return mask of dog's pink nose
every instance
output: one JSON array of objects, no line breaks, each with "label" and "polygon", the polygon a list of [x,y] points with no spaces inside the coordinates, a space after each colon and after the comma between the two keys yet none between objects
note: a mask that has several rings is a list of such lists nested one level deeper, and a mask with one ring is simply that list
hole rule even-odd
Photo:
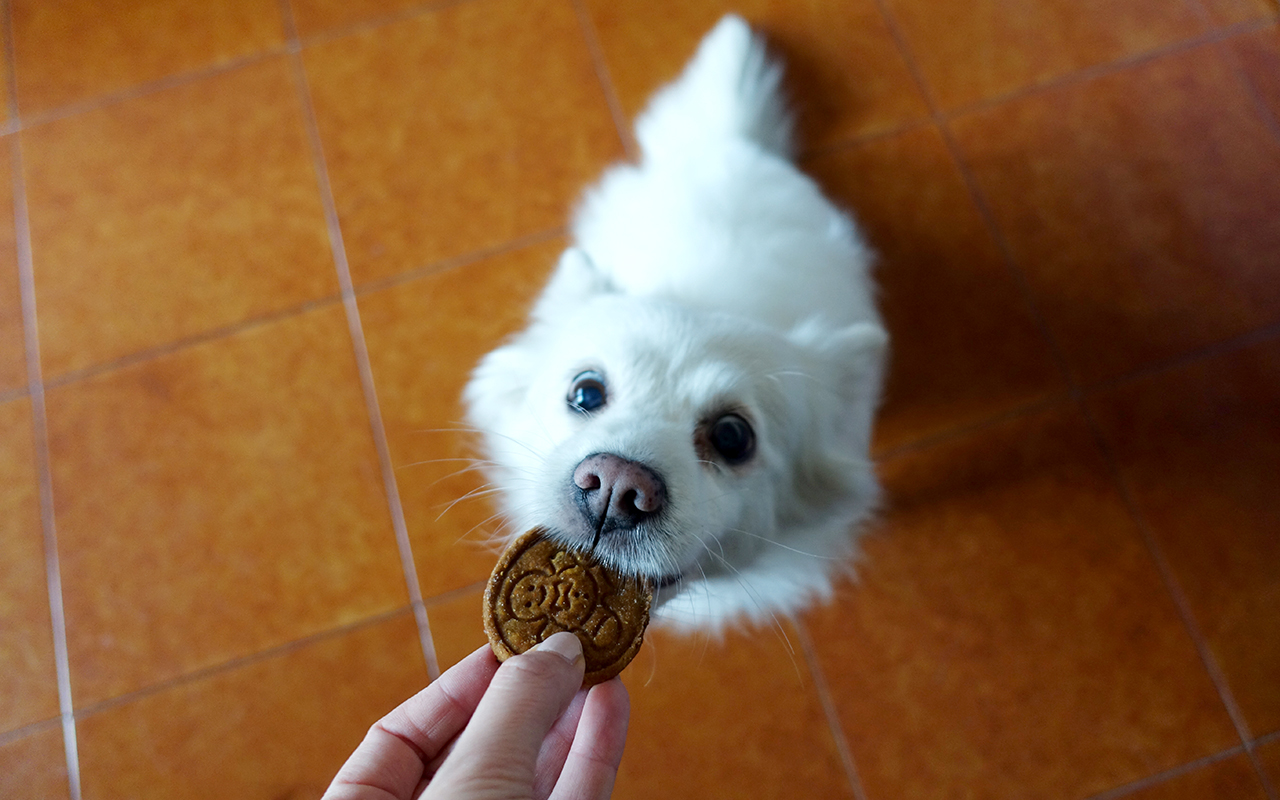
[{"label": "dog's pink nose", "polygon": [[662,480],[650,467],[609,453],[601,453],[586,457],[575,469],[573,476],[574,483],[578,488],[578,506],[597,532],[634,527],[645,519],[660,512],[666,503],[666,490]]}]

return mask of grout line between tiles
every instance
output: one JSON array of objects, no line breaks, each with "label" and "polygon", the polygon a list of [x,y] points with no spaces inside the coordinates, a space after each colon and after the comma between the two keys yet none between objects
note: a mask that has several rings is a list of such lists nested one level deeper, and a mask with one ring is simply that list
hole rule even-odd
[{"label": "grout line between tiles", "polygon": [[290,38],[290,59],[295,82],[304,117],[319,192],[321,196],[332,253],[365,402],[406,587],[419,635],[419,641],[430,679],[435,681],[440,671],[419,583],[406,521],[400,497],[362,325],[319,129],[289,0],[280,0],[280,11]]},{"label": "grout line between tiles", "polygon": [[277,0],[277,8],[280,15],[280,20],[285,41],[285,49],[291,54],[296,53],[300,48],[299,38],[295,16],[291,0]]},{"label": "grout line between tiles", "polygon": [[909,440],[886,450],[873,453],[874,460],[879,463],[905,456],[1029,415],[1061,406],[1075,399],[1086,399],[1132,382],[1173,371],[1207,360],[1226,356],[1249,347],[1280,337],[1280,322],[1176,357],[1148,365],[1123,375],[1083,386],[1077,390],[1060,392],[972,421],[954,425],[919,438]]},{"label": "grout line between tiles", "polygon": [[635,161],[640,157],[639,149],[622,106],[612,79],[595,24],[582,0],[571,0],[585,41],[587,45],[598,79],[621,143],[628,159]]},{"label": "grout line between tiles", "polygon": [[[306,313],[344,302],[344,296],[340,293],[325,296],[289,307],[212,329],[158,346],[135,352],[119,358],[66,372],[44,381],[46,391],[140,364],[220,339],[238,335]],[[551,240],[566,233],[565,227],[557,227],[514,239],[493,247],[468,253],[355,287],[353,291],[358,297],[414,281],[423,277],[446,272]],[[29,394],[28,389],[23,387],[0,394],[0,404]]]},{"label": "grout line between tiles", "polygon": [[1221,356],[1280,336],[1280,321],[1167,359],[1145,365],[1122,375],[1087,384],[1077,383],[1061,348],[1049,332],[1023,274],[1012,255],[990,209],[949,130],[948,123],[958,116],[986,108],[1049,88],[1084,81],[1166,55],[1225,40],[1236,35],[1265,27],[1269,20],[1255,20],[1225,27],[1212,34],[1147,53],[1072,73],[1059,79],[947,113],[938,109],[900,31],[882,0],[878,0],[881,12],[930,110],[931,118],[907,123],[872,135],[855,137],[803,154],[804,160],[817,159],[886,138],[931,126],[938,128],[987,227],[1000,249],[1006,268],[1018,284],[1043,336],[1052,348],[1068,390],[979,420],[954,426],[875,454],[875,459],[881,462],[918,451],[1013,419],[1058,405],[1074,397],[1086,397],[1135,380],[1177,369],[1199,361]]},{"label": "grout line between tiles", "polygon": [[285,55],[289,52],[287,46],[279,45],[220,63],[167,76],[106,94],[98,95],[27,115],[16,115],[11,132],[21,131],[70,117],[110,107],[132,100],[218,76],[277,57]]},{"label": "grout line between tiles", "polygon": [[[106,374],[170,355],[217,340],[241,334],[297,316],[343,302],[343,294],[329,295],[193,335],[105,362],[65,372],[43,382],[46,391]],[[413,281],[426,276],[446,272],[563,236],[566,231],[562,226],[515,239],[487,249],[475,251],[355,287],[353,292],[358,297]],[[29,395],[29,389],[24,387],[0,393],[0,404]]]},{"label": "grout line between tiles", "polygon": [[447,258],[387,277],[362,283],[354,287],[355,296],[360,297],[414,281],[427,276],[441,274],[485,260],[496,257],[549,241],[567,234],[566,226],[558,226],[529,234],[524,235],[499,244]]},{"label": "grout line between tiles", "polygon": [[1253,738],[1243,713],[1236,702],[1225,675],[1222,671],[1195,617],[1189,601],[1155,536],[1154,531],[1140,508],[1130,485],[1119,466],[1119,461],[1084,398],[1078,398],[1078,403],[1097,446],[1103,454],[1108,469],[1131,519],[1135,522],[1141,537],[1171,597],[1207,673],[1212,682],[1245,750],[1258,769],[1258,765],[1252,751]]},{"label": "grout line between tiles", "polygon": [[1269,800],[1276,800],[1280,795],[1280,791],[1272,780],[1268,770],[1263,764],[1257,751],[1260,747],[1280,739],[1280,731],[1275,731],[1256,738],[1250,742],[1246,742],[1245,747],[1254,768],[1256,774]]},{"label": "grout line between tiles", "polygon": [[[69,117],[104,108],[159,92],[210,78],[277,57],[291,54],[300,46],[320,43],[441,9],[476,0],[434,0],[391,15],[386,15],[310,36],[303,42],[298,37],[290,6],[284,23],[286,38],[285,43],[215,64],[186,71],[138,84],[116,91],[79,100],[23,116],[17,107],[16,78],[12,68],[9,75],[10,90],[9,94],[10,118],[0,128],[0,137]],[[289,0],[278,0],[285,4]]]},{"label": "grout line between tiles", "polygon": [[18,388],[0,392],[0,405],[23,398],[29,395],[29,389],[26,385]]},{"label": "grout line between tiles", "polygon": [[955,425],[917,439],[910,440],[881,452],[873,453],[873,460],[879,464],[940,445],[1037,413],[1064,406],[1072,401],[1075,395],[1071,392],[1058,392],[1040,399],[1013,407],[1003,411],[968,422]]},{"label": "grout line between tiles", "polygon": [[[1227,38],[1222,38],[1215,43],[1219,56],[1234,74],[1249,97],[1256,111],[1277,142],[1280,143],[1280,120],[1265,100]],[[1196,5],[1202,18],[1208,24],[1212,24],[1212,17],[1203,0],[1196,0]],[[1265,26],[1257,26],[1259,31]]]},{"label": "grout line between tiles", "polygon": [[875,4],[928,108],[929,113],[940,133],[951,158],[956,165],[985,226],[999,249],[1006,271],[1013,279],[1043,339],[1049,346],[1060,375],[1074,393],[1079,390],[1061,344],[1051,332],[1038,304],[1026,275],[1018,264],[1006,239],[996,222],[996,218],[949,127],[947,117],[943,114],[904,34],[889,9],[885,0],[875,0]]},{"label": "grout line between tiles", "polygon": [[1061,377],[1074,392],[1078,389],[1062,346],[1051,332],[1035,298],[1027,277],[1019,266],[1005,237],[997,224],[995,216],[950,129],[947,118],[943,114],[933,93],[897,21],[891,13],[885,0],[874,1],[925,102],[929,112],[943,139],[951,158],[956,165],[989,233],[999,248],[1006,271],[1013,278],[1026,305],[1033,316],[1034,323],[1051,350]]},{"label": "grout line between tiles", "polygon": [[1231,748],[1177,766],[1088,797],[1084,800],[1115,800],[1164,783],[1240,754],[1244,752],[1244,747],[1238,745]]},{"label": "grout line between tiles", "polygon": [[123,356],[112,360],[62,373],[43,382],[46,391],[77,382],[90,379],[170,355],[214,341],[244,333],[333,305],[341,301],[341,296],[334,294],[216,328]]},{"label": "grout line between tiles", "polygon": [[1134,521],[1208,675],[1242,743],[1242,747],[1268,799],[1280,800],[1280,796],[1257,756],[1256,749],[1259,740],[1253,739],[1243,712],[1236,701],[1227,679],[1197,621],[1186,596],[1119,466],[1117,459],[1086,401],[1089,396],[1109,388],[1234,352],[1268,340],[1280,333],[1280,324],[1274,324],[1157,364],[1148,366],[1121,377],[1097,384],[1079,392],[1077,401],[1093,436],[1104,457],[1128,513]]},{"label": "grout line between tiles", "polygon": [[1223,57],[1241,82],[1252,103],[1263,122],[1278,142],[1280,142],[1280,119],[1266,102],[1255,83],[1246,70],[1228,41],[1223,41],[1216,44]]},{"label": "grout line between tiles", "polygon": [[1180,369],[1199,362],[1225,356],[1250,347],[1264,343],[1280,336],[1280,321],[1182,354],[1174,357],[1150,363],[1123,375],[1084,385],[1081,389],[1082,397],[1101,393],[1146,378]]},{"label": "grout line between tiles", "polygon": [[[1113,479],[1131,516],[1134,520],[1206,669],[1224,705],[1256,772],[1265,785],[1270,800],[1277,800],[1252,749],[1247,724],[1208,645],[1193,616],[1188,602],[1150,528],[1141,514],[1110,450],[1106,445],[1096,422],[1083,401],[1083,394],[1061,344],[1049,329],[1025,274],[1019,266],[990,206],[952,133],[949,123],[962,114],[976,109],[972,107],[947,114],[941,111],[905,38],[884,0],[874,0],[910,71],[984,221],[1000,249],[1007,268],[1016,281],[1039,330],[1052,349],[1056,362],[1104,455]],[[1220,41],[1256,26],[1242,25],[1213,31],[1206,35],[1096,67],[1075,72],[1057,80],[1044,83],[1013,94],[987,100],[983,108],[1007,102],[1017,97],[1045,91],[1051,87],[1075,84],[1113,73],[1162,57]]]},{"label": "grout line between tiles", "polygon": [[[395,12],[312,34],[300,39],[295,31],[286,43],[206,67],[201,67],[37,112],[25,117],[18,112],[15,92],[10,92],[10,119],[0,125],[0,137],[37,126],[209,78],[295,51],[299,47],[317,45],[451,7],[480,0],[434,0]],[[947,120],[1046,90],[1103,76],[1157,58],[1267,27],[1276,21],[1271,17],[1262,17],[1221,27],[1202,35],[1131,56],[1070,72],[1060,76],[966,105],[941,114]],[[917,121],[883,131],[832,143],[812,152],[802,154],[805,158],[896,133],[922,124]],[[629,127],[619,106],[615,120],[630,154],[634,156]],[[610,95],[610,107],[618,101]],[[11,73],[9,84],[16,83]],[[580,0],[572,0],[576,7]]]},{"label": "grout line between tiles", "polygon": [[881,5],[881,12],[916,84],[920,89],[930,110],[930,116],[895,125],[885,130],[851,136],[801,153],[800,160],[818,159],[842,151],[906,133],[932,125],[942,127],[958,118],[1049,91],[1108,76],[1151,61],[1220,42],[1267,27],[1275,20],[1258,19],[1232,24],[1198,36],[1151,50],[1069,72],[1059,76],[964,105],[951,110],[943,110],[937,106],[913,57],[909,56],[909,47],[887,8]]},{"label": "grout line between tiles", "polygon": [[429,0],[392,13],[383,14],[309,34],[305,38],[298,35],[294,26],[294,33],[291,38],[301,47],[323,44],[339,39],[364,33],[385,26],[449,8],[479,0]]},{"label": "grout line between tiles", "polygon": [[1272,781],[1267,769],[1263,765],[1256,752],[1257,746],[1256,740],[1251,747],[1246,749],[1248,753],[1256,774],[1263,787],[1264,791],[1270,800],[1275,800],[1280,793],[1275,785]]},{"label": "grout line between tiles", "polygon": [[[81,789],[77,737],[70,672],[61,572],[58,549],[45,397],[42,382],[33,263],[22,153],[21,136],[11,136],[9,142],[12,175],[13,211],[27,374],[30,399],[47,589],[62,737],[70,800],[81,800]],[[15,52],[13,39],[11,4],[5,0],[3,7],[4,56],[9,75],[10,104],[16,103]]]},{"label": "grout line between tiles", "polygon": [[807,629],[799,619],[793,619],[792,623],[803,652],[813,681],[844,769],[851,790],[857,800],[867,800],[867,796],[834,702],[825,674],[818,661],[816,651]]},{"label": "grout line between tiles", "polygon": [[926,117],[897,124],[885,130],[853,135],[800,153],[799,161],[816,159],[930,126],[944,127],[958,118],[1042,93],[1104,77],[1147,62],[1222,41],[1266,27],[1275,20],[1257,19],[1233,24],[1201,35],[1137,54],[1068,72],[1062,75],[967,104],[951,110],[943,110],[936,103],[901,32],[887,7],[882,4],[880,10],[915,82],[925,99],[930,113]]},{"label": "grout line between tiles", "polygon": [[[1205,0],[1188,0],[1195,5],[1195,10],[1207,26],[1218,28],[1229,27],[1243,23],[1231,23],[1223,24],[1218,22],[1214,17],[1211,9]],[[1244,21],[1245,22],[1260,22],[1264,24],[1276,23],[1280,14],[1280,0],[1262,0],[1270,7],[1270,11],[1263,14]]]},{"label": "grout line between tiles", "polygon": [[936,127],[936,122],[930,116],[926,116],[895,124],[882,130],[854,134],[846,138],[839,139],[814,148],[802,150],[794,159],[799,163],[810,162],[841,153],[848,150],[869,145],[876,142],[928,128]]},{"label": "grout line between tiles", "polygon": [[1025,304],[1031,313],[1035,325],[1044,341],[1048,344],[1060,376],[1073,393],[1078,393],[1080,388],[1061,343],[1051,330],[1045,318],[1026,274],[1013,254],[1012,249],[997,221],[993,210],[968,164],[947,122],[939,116],[938,123],[940,132],[950,155],[957,167],[987,229],[999,248],[1006,271],[1014,280]]},{"label": "grout line between tiles", "polygon": [[948,111],[939,111],[942,121],[950,122],[959,117],[987,110],[1034,95],[1106,77],[1163,58],[1176,55],[1219,42],[1266,27],[1269,21],[1264,19],[1255,19],[1213,29],[1201,34],[1148,50],[1068,72],[1052,78],[967,104]]},{"label": "grout line between tiles", "polygon": [[425,599],[424,604],[428,609],[440,605],[446,604],[483,590],[487,584],[487,579],[477,581],[470,584],[434,595]]},{"label": "grout line between tiles", "polygon": [[[1078,398],[1126,381],[1176,368],[1195,361],[1234,351],[1280,334],[1280,324],[1271,325],[1134,371],[1120,377],[1085,386],[1077,380],[1061,345],[1048,327],[1024,272],[1019,266],[976,179],[950,129],[949,123],[958,117],[1057,87],[1085,82],[1163,57],[1210,45],[1226,46],[1226,39],[1265,27],[1271,20],[1252,20],[1212,30],[1206,34],[1132,56],[1072,72],[1058,78],[947,112],[941,110],[901,30],[884,0],[874,0],[891,33],[942,137],[990,233],[1000,249],[1007,271],[1015,280],[1042,336],[1050,346],[1061,375],[1065,380],[1072,396]],[[1044,401],[1027,405],[973,425],[957,428],[893,449],[877,458],[889,458],[1054,404],[1061,399],[1053,397]],[[902,126],[889,134],[900,133],[913,126]],[[843,146],[865,143],[862,139]],[[842,145],[837,145],[822,152],[828,153]]]},{"label": "grout line between tiles", "polygon": [[62,724],[62,719],[60,715],[28,724],[0,733],[0,748],[22,739],[38,734],[44,731],[56,728],[61,730]]},{"label": "grout line between tiles", "polygon": [[81,719],[175,688],[193,683],[292,653],[318,643],[369,628],[412,612],[411,606],[401,605],[391,610],[333,628],[324,630],[252,653],[175,676],[120,695],[96,702],[76,710],[75,717]]},{"label": "grout line between tiles", "polygon": [[48,598],[50,610],[56,677],[71,800],[80,800],[78,751],[66,634],[66,625],[55,518],[45,396],[41,383],[35,289],[26,210],[25,188],[22,176],[21,143],[16,137],[11,140],[10,148],[14,169],[14,202],[21,299],[33,428],[40,503]]},{"label": "grout line between tiles", "polygon": [[[412,273],[407,273],[381,282],[360,287],[358,290],[350,285],[349,269],[347,273],[347,282],[344,286],[343,293],[340,297],[330,297],[316,302],[308,306],[328,305],[341,298],[348,311],[348,319],[349,325],[353,325],[353,337],[357,351],[357,360],[361,359],[362,351],[364,360],[361,369],[362,385],[366,378],[365,369],[367,365],[367,353],[364,349],[364,344],[362,331],[357,339],[354,331],[359,328],[359,322],[358,311],[352,298],[353,295],[360,295],[393,285],[409,281],[428,273],[450,269],[487,257],[490,253],[479,253],[461,257],[448,262],[442,262],[443,265],[434,265],[417,270]],[[275,51],[257,56],[231,65],[225,65],[219,68],[198,73],[190,73],[183,76],[175,76],[171,84],[159,85],[160,82],[148,84],[149,88],[143,87],[138,87],[138,91],[113,96],[107,99],[99,98],[100,102],[82,104],[83,107],[68,107],[65,113],[58,116],[65,116],[116,102],[169,87],[171,85],[179,85],[188,81],[192,81],[218,74],[235,68],[286,52],[294,54],[295,70],[299,71],[303,68],[297,56],[296,43],[295,48],[281,51]],[[159,353],[152,351],[132,357],[123,364],[118,362],[78,373],[72,373],[67,376],[62,376],[52,381],[49,385],[54,386],[80,379],[86,376],[99,373],[117,367],[133,363],[172,350],[176,350],[189,345],[213,339],[242,328],[248,328],[300,312],[307,307],[302,307],[277,314],[267,318],[263,318],[243,324],[234,328],[216,332],[177,344]],[[950,435],[960,435],[977,427],[981,427],[1008,418],[1031,412],[1045,406],[1063,402],[1066,397],[1058,397],[1051,400],[1020,407],[993,420],[989,420],[983,424],[959,428],[929,439],[889,451],[884,457],[893,457],[936,442],[940,438],[944,438]],[[422,617],[419,622],[421,636],[424,632],[427,638],[431,635],[425,621],[425,610],[447,595],[440,595],[424,601],[420,598],[411,603],[416,619],[421,611]],[[918,121],[909,125],[900,127],[896,129],[871,136],[853,140],[851,142],[834,145],[830,148],[824,148],[822,154],[834,148],[864,143],[869,140],[902,132],[904,129],[921,127],[930,123]],[[308,119],[309,127],[314,125],[314,113],[310,105],[310,96],[305,85],[305,74],[295,76],[302,81],[303,98]],[[457,4],[457,1],[444,3],[429,3],[415,8],[413,14],[398,15],[395,19],[406,17],[443,7]],[[975,109],[970,107],[948,115],[942,115],[934,108],[935,117],[931,123],[945,128],[945,122],[949,119],[960,114],[967,113]],[[393,506],[399,508],[398,492],[394,490],[394,479],[384,466],[384,478],[390,481],[391,485],[388,489],[389,500],[394,495]],[[325,174],[323,192],[326,196],[326,218],[331,210],[332,198],[331,191],[328,185],[327,172]],[[1129,58],[1129,63],[1121,64],[1117,69],[1167,54],[1167,52],[1158,52],[1136,60]],[[606,86],[606,93],[610,95],[611,103],[611,111],[614,111],[613,103],[617,101],[611,94],[612,85],[606,71],[601,77]],[[385,447],[385,432],[381,427],[380,413],[377,422],[373,423],[376,431],[375,438],[380,438],[383,447]],[[1068,82],[1064,80],[1049,84],[1033,87],[1029,90],[1018,95],[1029,94],[1049,87]],[[1180,359],[1172,365],[1174,366],[1208,356],[1202,353]],[[1084,70],[1078,73],[1073,73],[1071,82],[1089,79],[1097,75],[1088,75],[1080,77],[1089,70]],[[508,243],[502,247],[496,249],[502,251],[517,249],[525,244]],[[557,230],[540,234],[542,240],[550,239],[555,235],[562,233],[563,229]],[[37,116],[33,120],[26,123],[27,127],[42,122],[46,122],[55,117],[44,118]],[[1173,367],[1167,364],[1144,370],[1141,374],[1145,374],[1150,371],[1160,371]],[[337,260],[341,244],[340,231],[337,231],[338,239],[335,245],[335,260]],[[1014,98],[1005,96],[991,101],[990,105],[994,105]],[[317,152],[315,156],[319,163],[318,170],[323,168],[323,153]],[[625,134],[627,129],[619,123],[617,115],[620,111],[615,112],[615,123],[619,125],[619,131]],[[372,399],[373,403],[370,408],[371,417],[376,414],[376,395]],[[345,255],[341,255],[342,261],[339,268],[340,272],[346,269]],[[366,402],[370,400],[369,392],[372,387],[370,372],[370,382],[366,390]],[[575,6],[579,11],[581,20],[581,0],[573,0]],[[16,95],[10,91],[10,102],[14,104]],[[24,125],[16,125],[11,131],[17,131],[23,129]],[[318,150],[318,132],[314,132],[315,139],[314,143]],[[1236,748],[1231,751],[1224,751],[1229,755],[1241,750],[1243,748]],[[336,230],[331,227],[331,243],[335,243],[333,237]],[[630,148],[631,144],[629,137],[624,136],[624,141]],[[811,657],[810,662],[811,671],[815,669],[815,662]],[[948,146],[951,146],[949,133],[943,132],[948,140]],[[401,531],[397,528],[397,540],[399,544]],[[423,645],[425,651],[429,646],[429,638]],[[959,162],[959,155],[953,151],[953,157]],[[416,587],[416,573],[413,577],[412,585]],[[1184,49],[1189,49],[1189,47],[1174,48],[1175,52]],[[12,84],[13,71],[11,65],[10,74],[10,80]],[[362,27],[372,27],[374,23],[368,23]],[[806,631],[803,638],[807,644],[808,639]],[[1117,381],[1129,380],[1129,377],[1117,379]],[[403,563],[405,551],[402,549],[401,554]],[[408,566],[412,567],[411,552]],[[43,403],[41,403],[41,414],[43,419]],[[434,660],[434,651],[428,657]],[[378,458],[382,459],[383,454],[380,450]],[[858,784],[855,784],[855,792],[859,791]],[[1271,335],[1280,329],[1273,328]],[[470,591],[469,587],[458,592]],[[39,383],[33,383],[32,387],[38,387]],[[334,216],[334,223],[336,226],[336,210]],[[297,42],[295,33],[292,41]],[[853,766],[851,763],[847,765],[851,770]],[[838,743],[846,747],[848,743]],[[1100,387],[1091,387],[1091,391]],[[597,56],[593,50],[593,58]],[[1201,759],[1205,763],[1212,762]],[[27,359],[30,363],[30,353]],[[407,572],[405,579],[409,580]],[[815,681],[821,680],[815,676]],[[282,0],[284,4],[289,0]],[[31,300],[34,304],[34,295]],[[436,672],[431,674],[434,678]],[[1191,762],[1195,764],[1200,762]],[[859,794],[860,798],[864,796]]]}]

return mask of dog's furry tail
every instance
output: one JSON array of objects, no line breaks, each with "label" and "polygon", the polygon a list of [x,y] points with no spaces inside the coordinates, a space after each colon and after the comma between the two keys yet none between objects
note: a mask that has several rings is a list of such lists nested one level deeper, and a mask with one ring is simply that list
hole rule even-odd
[{"label": "dog's furry tail", "polygon": [[667,156],[693,156],[737,139],[745,139],[787,159],[793,154],[793,119],[782,95],[782,66],[769,58],[764,42],[741,17],[732,14],[725,16],[703,40],[697,52],[680,77],[658,93],[636,123],[636,135],[646,159],[661,159]]}]

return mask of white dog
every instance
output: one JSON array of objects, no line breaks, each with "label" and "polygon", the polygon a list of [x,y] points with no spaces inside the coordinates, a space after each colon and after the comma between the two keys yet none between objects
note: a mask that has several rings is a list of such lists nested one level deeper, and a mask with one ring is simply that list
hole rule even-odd
[{"label": "white dog", "polygon": [[792,121],[780,92],[781,70],[742,19],[729,15],[707,36],[681,78],[658,93],[635,126],[643,160],[614,168],[586,195],[573,226],[574,240],[532,311],[528,329],[481,360],[465,392],[470,423],[483,432],[489,473],[513,532],[539,526],[631,574],[645,575],[659,585],[656,619],[678,626],[715,630],[733,621],[766,620],[830,595],[833,577],[851,559],[856,531],[876,505],[878,488],[868,454],[871,427],[880,392],[887,337],[874,305],[868,254],[853,224],[792,163]]}]

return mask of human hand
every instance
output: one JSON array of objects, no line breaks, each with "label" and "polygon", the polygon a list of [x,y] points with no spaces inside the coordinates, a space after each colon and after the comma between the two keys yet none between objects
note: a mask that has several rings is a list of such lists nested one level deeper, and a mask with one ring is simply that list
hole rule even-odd
[{"label": "human hand", "polygon": [[559,632],[528,653],[510,658],[501,665],[486,644],[371,727],[367,735],[333,780],[323,800],[398,800],[446,798],[453,800],[608,799],[624,747],[630,703],[626,689],[617,678],[585,690],[580,688],[585,668],[580,644],[573,634]]}]

